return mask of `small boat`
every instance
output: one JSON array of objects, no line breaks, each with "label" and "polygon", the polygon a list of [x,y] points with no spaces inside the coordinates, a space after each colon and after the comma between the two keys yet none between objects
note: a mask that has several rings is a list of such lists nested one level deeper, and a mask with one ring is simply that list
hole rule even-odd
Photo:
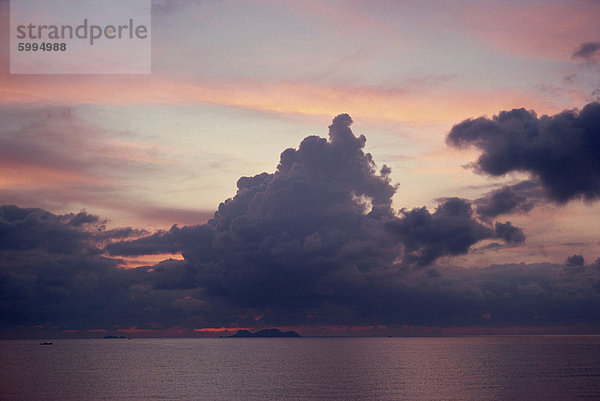
[{"label": "small boat", "polygon": [[51,345],[54,343],[50,342],[44,342],[40,343],[40,345]]}]

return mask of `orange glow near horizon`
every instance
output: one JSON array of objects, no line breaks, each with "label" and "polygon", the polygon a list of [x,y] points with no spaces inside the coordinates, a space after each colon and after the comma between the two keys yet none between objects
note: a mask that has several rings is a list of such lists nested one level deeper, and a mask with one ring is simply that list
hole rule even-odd
[{"label": "orange glow near horizon", "polygon": [[245,330],[253,330],[253,328],[243,327],[220,327],[218,328],[199,328],[193,329],[194,332],[207,333],[226,333],[234,331]]},{"label": "orange glow near horizon", "polygon": [[180,260],[184,260],[184,259],[181,253],[172,254],[168,253],[162,253],[164,254],[145,255],[126,257],[119,257],[123,261],[118,265],[123,268],[130,269],[139,267],[144,266],[153,266],[161,262],[169,259]]},{"label": "orange glow near horizon", "polygon": [[[268,328],[278,329],[284,332],[293,330],[304,337],[443,337],[503,335],[598,335],[600,331],[600,326],[581,322],[575,322],[571,325],[539,326],[527,325],[523,326],[511,325],[494,327],[486,326],[423,326],[401,325],[358,325],[354,326],[340,325],[293,326],[269,326]],[[99,335],[105,335],[112,332],[136,338],[212,338],[235,333],[240,330],[255,332],[262,328],[252,327],[227,327],[199,328],[193,329],[181,326],[162,328],[141,328],[134,326],[126,328],[115,327],[111,329],[98,328],[94,329],[61,329],[41,325],[26,327],[19,326],[19,330],[24,330],[32,336],[37,338],[60,335],[70,338],[87,338]]]},{"label": "orange glow near horizon", "polygon": [[[571,326],[519,326],[511,325],[500,327],[476,326],[421,326],[403,325],[399,326],[381,325],[328,325],[306,326],[276,326],[268,327],[285,331],[295,331],[304,336],[330,336],[334,337],[359,336],[442,336],[497,335],[574,334],[579,333],[597,333],[600,328],[582,323],[578,323]],[[201,328],[193,329],[193,332],[213,335],[234,333],[240,330],[257,331],[262,328],[246,327],[220,327],[216,328]]]}]

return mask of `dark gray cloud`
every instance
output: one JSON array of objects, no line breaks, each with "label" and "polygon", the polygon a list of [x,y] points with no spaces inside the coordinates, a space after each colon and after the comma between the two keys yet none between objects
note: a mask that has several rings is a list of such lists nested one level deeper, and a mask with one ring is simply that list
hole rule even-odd
[{"label": "dark gray cloud", "polygon": [[480,218],[487,221],[500,215],[514,213],[526,213],[538,204],[544,202],[545,198],[543,189],[538,183],[530,180],[526,180],[514,185],[506,185],[499,189],[490,192],[473,202],[476,207],[476,212]]},{"label": "dark gray cloud", "polygon": [[[362,151],[366,140],[364,136],[355,137],[349,127],[353,120],[347,115],[337,116],[330,127],[329,140],[315,136],[305,138],[298,149],[288,149],[283,152],[277,171],[273,174],[262,173],[253,177],[243,177],[238,180],[238,194],[220,205],[213,219],[207,225],[178,228],[134,241],[111,244],[107,249],[112,255],[130,255],[182,251],[187,261],[201,263],[209,256],[217,258],[229,258],[233,255],[245,260],[252,252],[257,258],[257,251],[265,246],[265,257],[272,259],[269,249],[287,243],[286,248],[312,257],[327,255],[333,266],[347,264],[347,255],[353,255],[351,263],[361,267],[386,265],[401,256],[405,263],[425,265],[442,256],[466,253],[471,245],[482,239],[495,236],[494,228],[478,221],[473,215],[469,201],[456,198],[444,200],[433,214],[425,208],[401,211],[399,217],[391,207],[391,199],[396,190],[389,180],[390,168],[383,165],[378,174],[371,155]],[[311,255],[317,249],[322,253]],[[257,259],[261,265],[270,265]]]},{"label": "dark gray cloud", "polygon": [[566,261],[566,265],[569,266],[583,266],[584,264],[584,257],[581,255],[576,254],[571,256],[567,257]]},{"label": "dark gray cloud", "polygon": [[56,215],[41,209],[6,205],[0,207],[0,317],[0,328],[51,324],[72,327],[95,327],[123,323],[125,317],[134,317],[128,324],[138,321],[132,309],[138,304],[131,297],[152,284],[145,284],[138,271],[128,271],[118,268],[119,260],[101,255],[101,250],[107,242],[148,234],[142,230],[127,228],[106,230],[103,219],[85,212]]},{"label": "dark gray cloud", "polygon": [[494,230],[474,219],[470,202],[464,199],[456,198],[450,198],[443,201],[432,214],[425,207],[409,210],[401,210],[401,218],[388,222],[386,227],[390,232],[399,237],[405,248],[404,261],[409,264],[428,265],[441,256],[465,254],[473,244],[481,240],[494,237]]},{"label": "dark gray cloud", "polygon": [[364,299],[364,286],[370,286],[381,275],[388,275],[411,266],[427,266],[441,256],[463,254],[474,244],[483,239],[498,238],[512,244],[524,240],[523,232],[507,223],[494,226],[480,222],[474,215],[469,201],[457,198],[444,199],[432,214],[426,207],[396,213],[391,207],[391,200],[397,188],[389,182],[391,170],[387,166],[377,169],[371,155],[363,151],[366,140],[364,136],[355,136],[350,129],[351,117],[345,114],[336,117],[329,128],[329,140],[315,136],[306,137],[297,149],[287,149],[282,154],[276,172],[239,178],[237,195],[220,204],[214,216],[207,224],[173,228],[140,239],[109,244],[105,249],[113,256],[127,256],[181,251],[186,261],[173,268],[178,272],[175,276],[186,278],[169,281],[170,285],[203,288],[205,295],[218,302],[241,308],[259,308],[262,314],[282,322],[297,323],[309,316],[338,316],[341,308],[362,308],[373,300]]},{"label": "dark gray cloud", "polygon": [[[166,261],[152,267],[127,270],[116,268],[113,259],[64,255],[49,255],[43,260],[30,255],[18,269],[8,269],[4,263],[0,276],[1,312],[0,327],[39,325],[71,329],[129,327],[149,328],[182,327],[203,327],[271,325],[373,324],[443,326],[553,325],[570,324],[575,320],[595,324],[600,323],[600,264],[575,269],[567,266],[547,264],[496,265],[481,269],[469,269],[438,267],[434,270],[418,269],[372,272],[357,272],[323,280],[321,291],[301,306],[296,302],[280,302],[287,298],[285,292],[278,293],[278,301],[241,306],[220,296],[208,294],[197,286],[199,272],[189,264],[181,261]],[[254,316],[262,317],[257,323]]]},{"label": "dark gray cloud", "polygon": [[197,272],[192,279],[196,286],[205,288],[208,294],[242,307],[288,307],[301,308],[324,303],[325,283],[338,276],[343,280],[345,270],[352,272],[372,269],[391,264],[402,249],[402,245],[383,230],[385,223],[396,218],[391,206],[391,199],[396,190],[389,180],[390,169],[384,166],[377,172],[371,155],[362,151],[366,140],[364,136],[355,137],[349,127],[352,121],[349,115],[340,115],[334,119],[329,131],[329,140],[315,136],[306,137],[297,149],[288,149],[283,152],[276,173],[239,178],[237,194],[219,205],[214,217],[205,225],[172,228],[168,231],[134,241],[111,244],[105,249],[113,255],[129,255],[181,251],[186,261]]},{"label": "dark gray cloud", "polygon": [[585,42],[580,45],[575,51],[572,56],[574,58],[580,58],[584,59],[588,61],[594,61],[596,55],[600,53],[600,42]]},{"label": "dark gray cloud", "polygon": [[521,243],[525,241],[525,236],[523,232],[520,228],[514,226],[509,222],[504,223],[496,222],[495,225],[495,232],[497,237],[502,239],[508,244],[517,244]]},{"label": "dark gray cloud", "polygon": [[456,147],[475,146],[483,152],[473,165],[476,171],[494,176],[501,176],[513,172],[525,172],[530,174],[534,180],[538,180],[550,199],[563,203],[580,197],[590,201],[600,198],[600,108],[600,103],[590,103],[580,111],[565,111],[553,116],[543,116],[538,118],[535,112],[522,109],[501,112],[492,118],[483,117],[466,120],[454,126],[447,137],[447,144]]},{"label": "dark gray cloud", "polygon": [[[137,326],[141,328],[190,327],[312,325],[342,324],[489,325],[518,324],[570,324],[573,319],[585,319],[600,325],[600,266],[591,265],[578,270],[557,265],[507,265],[473,270],[435,266],[435,260],[441,256],[465,254],[478,241],[495,238],[510,246],[524,241],[524,232],[510,224],[479,219],[471,201],[458,198],[441,199],[433,212],[424,207],[394,212],[390,201],[398,188],[390,182],[390,168],[376,166],[371,155],[364,152],[365,137],[352,134],[349,115],[339,115],[329,128],[329,139],[309,135],[297,148],[283,151],[276,172],[239,178],[237,195],[224,201],[206,224],[180,227],[145,235],[131,228],[105,230],[104,220],[86,212],[56,215],[43,210],[4,206],[0,210],[0,327],[5,329],[18,326],[48,325],[63,328],[105,328]],[[181,252],[185,258],[127,270],[119,267],[119,257]]]},{"label": "dark gray cloud", "polygon": [[[86,224],[97,224],[101,221],[98,216],[91,215],[84,211],[82,211],[75,215],[71,214],[70,215],[66,215],[62,218],[68,220],[68,226],[80,227]],[[103,226],[106,221],[102,223],[102,227]]]},{"label": "dark gray cloud", "polygon": [[34,208],[22,208],[12,205],[2,205],[0,209],[0,250],[15,251],[42,250],[46,252],[62,254],[73,254],[96,253],[100,252],[100,247],[106,241],[123,239],[148,234],[143,230],[138,230],[131,228],[122,228],[106,230],[103,220],[96,216],[83,211],[76,214],[55,215],[42,209]]},{"label": "dark gray cloud", "polygon": [[49,252],[60,253],[80,253],[88,250],[88,243],[92,238],[92,233],[72,228],[77,226],[69,226],[72,220],[76,223],[85,219],[78,215],[56,216],[41,209],[22,209],[15,206],[7,205],[0,207],[0,250],[18,250],[43,249]]}]

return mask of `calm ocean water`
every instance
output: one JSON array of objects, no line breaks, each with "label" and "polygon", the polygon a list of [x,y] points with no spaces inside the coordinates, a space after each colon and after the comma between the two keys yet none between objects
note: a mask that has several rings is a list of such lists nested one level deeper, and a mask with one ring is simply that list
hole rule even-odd
[{"label": "calm ocean water", "polygon": [[600,399],[600,336],[491,336],[486,337],[434,338],[308,338],[286,339],[147,339],[55,340],[52,346],[40,346],[38,341],[0,341],[0,399],[13,401],[26,400],[300,400],[555,400]]}]

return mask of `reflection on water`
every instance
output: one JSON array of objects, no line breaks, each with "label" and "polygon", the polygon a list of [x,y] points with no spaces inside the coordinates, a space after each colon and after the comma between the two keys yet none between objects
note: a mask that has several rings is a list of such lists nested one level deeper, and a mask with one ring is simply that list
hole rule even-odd
[{"label": "reflection on water", "polygon": [[491,336],[486,337],[436,338],[356,338],[150,339],[118,340],[56,340],[52,346],[41,346],[35,341],[0,341],[0,400],[312,400],[507,400],[511,399],[532,400],[600,399],[600,336]]}]

